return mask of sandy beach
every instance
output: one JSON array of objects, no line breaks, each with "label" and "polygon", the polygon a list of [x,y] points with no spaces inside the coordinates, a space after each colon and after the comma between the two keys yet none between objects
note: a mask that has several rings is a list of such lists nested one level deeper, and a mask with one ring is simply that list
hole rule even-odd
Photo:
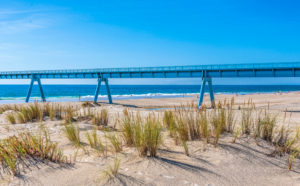
[{"label": "sandy beach", "polygon": [[[50,120],[47,116],[41,121],[18,124],[8,124],[7,114],[15,111],[7,110],[0,115],[0,138],[3,139],[25,131],[29,131],[35,133],[40,130],[41,126],[46,127],[49,131],[51,141],[56,142],[66,156],[77,156],[73,163],[69,165],[61,165],[50,162],[44,163],[37,161],[32,162],[29,166],[24,168],[17,177],[4,172],[1,173],[1,185],[300,185],[300,161],[297,157],[293,164],[292,170],[288,171],[289,155],[271,156],[275,146],[262,139],[258,142],[249,135],[239,135],[236,143],[232,143],[233,133],[223,133],[216,148],[212,143],[205,144],[204,140],[190,140],[186,142],[189,148],[189,157],[185,154],[182,145],[176,145],[173,139],[168,135],[168,131],[164,127],[162,131],[163,141],[158,150],[156,157],[140,157],[134,147],[126,146],[122,141],[122,152],[114,153],[110,146],[106,156],[99,155],[90,147],[85,133],[93,131],[94,127],[91,121],[74,119],[73,123],[79,127],[81,140],[84,148],[75,148],[65,135],[63,131],[63,120]],[[229,101],[234,97],[234,110],[238,110],[251,99],[257,109],[267,109],[278,116],[277,121],[277,126],[286,125],[293,131],[300,126],[300,92],[292,92],[290,93],[256,94],[246,95],[226,95],[220,94],[215,96],[217,102]],[[145,118],[149,113],[155,113],[161,120],[166,109],[174,110],[175,106],[191,104],[197,104],[198,100],[197,96],[177,98],[121,100],[117,100],[111,105],[100,101],[100,105],[91,107],[93,111],[108,109],[108,126],[114,129],[109,132],[102,130],[97,130],[97,134],[104,140],[108,133],[120,134],[120,123],[123,117],[123,111],[126,107],[130,112],[139,113]],[[114,178],[108,179],[102,174],[113,162],[116,156],[120,161],[119,174]],[[56,103],[64,106],[69,105],[82,110],[82,102]],[[209,96],[205,95],[204,102],[210,108]],[[240,121],[236,116],[236,126]]]}]

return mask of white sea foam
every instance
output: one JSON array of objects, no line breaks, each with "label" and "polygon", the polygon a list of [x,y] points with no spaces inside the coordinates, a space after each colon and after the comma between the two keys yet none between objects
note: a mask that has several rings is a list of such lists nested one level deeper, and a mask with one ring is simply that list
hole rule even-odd
[{"label": "white sea foam", "polygon": [[[132,99],[151,98],[158,98],[179,97],[197,96],[199,95],[198,91],[193,93],[155,93],[135,94],[122,94],[112,95],[113,100],[114,99]],[[46,97],[47,101],[77,101],[79,100],[78,96],[50,96]],[[0,97],[0,103],[19,103],[24,102],[25,98],[26,97]],[[214,94],[228,94],[226,95],[235,94],[244,95],[248,94],[263,93],[276,93],[274,92],[219,92]],[[94,95],[84,95],[80,97],[82,101],[89,101],[94,99]],[[99,100],[103,100],[107,99],[107,95],[99,95],[98,98]],[[31,101],[40,100],[40,97],[34,96],[36,97],[31,97]],[[205,95],[209,94],[206,91]],[[282,91],[282,93],[284,92],[286,91]]]}]

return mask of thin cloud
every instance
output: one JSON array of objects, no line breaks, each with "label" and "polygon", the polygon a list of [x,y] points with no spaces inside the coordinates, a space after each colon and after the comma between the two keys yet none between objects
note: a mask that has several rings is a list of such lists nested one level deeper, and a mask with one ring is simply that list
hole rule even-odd
[{"label": "thin cloud", "polygon": [[0,33],[5,34],[12,34],[14,33],[28,31],[45,27],[46,23],[43,19],[35,18],[25,18],[23,19],[14,20],[6,21],[0,21]]},{"label": "thin cloud", "polygon": [[5,9],[0,9],[0,34],[12,34],[21,32],[25,32],[39,29],[44,28],[50,26],[55,22],[56,22],[58,13],[60,9],[33,9],[15,10],[9,9],[3,10]]},{"label": "thin cloud", "polygon": [[43,11],[39,9],[25,10],[18,10],[4,9],[0,9],[0,16],[9,16],[22,14],[37,13]]}]

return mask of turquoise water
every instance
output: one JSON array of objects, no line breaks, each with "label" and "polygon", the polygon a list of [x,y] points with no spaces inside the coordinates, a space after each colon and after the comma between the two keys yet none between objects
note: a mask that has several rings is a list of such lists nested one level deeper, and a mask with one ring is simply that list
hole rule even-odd
[{"label": "turquoise water", "polygon": [[[110,87],[113,99],[135,99],[144,98],[167,97],[175,97],[190,96],[194,94],[198,94],[201,86],[191,85],[111,85]],[[45,85],[43,86],[47,101],[77,101],[80,94],[82,102],[84,100],[92,100],[96,87],[95,85]],[[300,86],[296,85],[246,85],[215,85],[214,90],[216,94],[220,93],[227,94],[243,94],[260,93],[279,92],[300,91]],[[0,103],[23,102],[27,93],[28,85],[0,85]],[[37,86],[34,86],[32,93],[32,100],[39,99],[40,94]],[[105,87],[103,86],[100,91],[99,100],[107,99]],[[208,90],[206,88],[206,93]]]}]

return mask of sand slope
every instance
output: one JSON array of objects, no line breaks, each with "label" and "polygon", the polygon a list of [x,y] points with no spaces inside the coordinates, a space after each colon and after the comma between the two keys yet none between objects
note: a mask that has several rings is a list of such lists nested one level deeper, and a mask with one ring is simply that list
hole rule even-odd
[{"label": "sand slope", "polygon": [[[288,171],[288,156],[278,157],[269,156],[275,148],[265,141],[260,141],[258,145],[252,138],[245,136],[240,137],[235,144],[231,143],[232,139],[231,134],[226,134],[221,137],[220,144],[216,147],[209,144],[205,145],[202,141],[194,141],[188,142],[190,153],[189,157],[184,154],[182,146],[176,146],[173,140],[168,136],[166,131],[164,131],[164,144],[159,150],[157,158],[140,158],[134,148],[124,147],[122,152],[116,155],[121,160],[120,173],[116,178],[107,181],[103,176],[103,171],[113,162],[115,155],[111,152],[108,157],[97,156],[86,144],[89,153],[85,153],[80,149],[75,165],[62,167],[53,163],[33,163],[28,169],[27,167],[20,177],[13,177],[2,174],[1,185],[300,185],[300,160],[296,158],[292,171]],[[60,147],[64,150],[65,154],[72,154],[76,151],[63,134],[62,129],[61,121],[46,121],[41,123],[49,128],[51,139],[59,143]],[[160,107],[166,103],[166,105],[186,103],[198,100],[193,96],[192,98],[184,98],[156,100],[134,100],[135,106],[129,108],[134,111],[140,110],[143,115],[154,110],[146,110],[155,103]],[[40,124],[36,123],[9,125],[2,114],[0,117],[0,128],[1,138],[12,135],[24,130],[37,131]],[[271,108],[280,113],[281,117],[285,106],[289,106],[293,105],[293,110],[300,108],[300,101],[296,103],[289,100],[300,95],[292,92],[289,99],[280,97],[279,95],[270,95],[272,103]],[[123,104],[128,104],[129,100],[121,100],[118,105],[110,106],[102,106],[109,109],[109,113],[112,118],[117,118],[116,114],[121,113],[124,107]],[[90,123],[80,122],[79,124],[83,141],[87,143],[84,132],[93,130]],[[260,106],[266,106],[265,95],[253,95]],[[293,127],[299,126],[298,121],[298,114],[297,112],[291,118]],[[236,101],[241,103],[247,96],[239,96]],[[103,131],[98,131],[98,135],[104,135]],[[110,125],[115,125],[112,119]],[[224,98],[218,95],[218,99]],[[159,109],[153,112],[161,112]]]}]

